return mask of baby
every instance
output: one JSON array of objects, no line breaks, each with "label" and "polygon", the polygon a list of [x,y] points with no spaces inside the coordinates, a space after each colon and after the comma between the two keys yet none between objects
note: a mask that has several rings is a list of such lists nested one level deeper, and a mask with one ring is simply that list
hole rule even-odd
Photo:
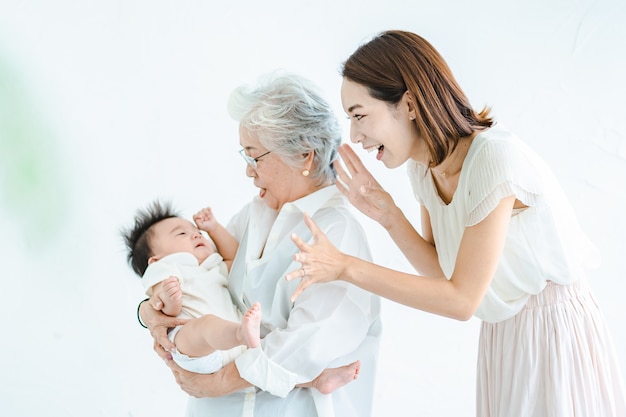
[{"label": "baby", "polygon": [[[206,208],[194,215],[194,224],[182,218],[168,206],[155,201],[148,209],[137,213],[134,226],[122,233],[128,249],[128,260],[135,272],[141,277],[147,295],[160,301],[162,312],[168,315],[189,319],[185,324],[169,330],[168,337],[177,347],[172,353],[173,360],[184,369],[199,373],[213,373],[233,360],[247,348],[254,348],[260,345],[260,326],[262,315],[260,303],[255,303],[242,315],[231,300],[227,285],[228,269],[237,250],[238,242],[214,218],[210,209]],[[357,361],[344,367],[326,369],[314,380],[297,386],[317,389],[323,393],[327,394],[357,378],[361,364]],[[222,254],[217,253],[212,242],[203,235],[201,230],[209,234],[222,250]]]}]

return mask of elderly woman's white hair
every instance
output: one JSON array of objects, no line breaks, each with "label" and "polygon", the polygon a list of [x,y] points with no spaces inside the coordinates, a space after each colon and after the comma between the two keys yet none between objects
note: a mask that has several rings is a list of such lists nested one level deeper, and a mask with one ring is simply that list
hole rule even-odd
[{"label": "elderly woman's white hair", "polygon": [[256,134],[263,146],[279,156],[288,164],[295,167],[302,167],[305,158],[310,152],[314,152],[314,162],[310,176],[320,184],[327,182],[335,183],[336,175],[332,162],[337,158],[337,149],[341,142],[342,133],[336,116],[328,103],[321,97],[316,88],[309,80],[295,74],[277,71],[264,76],[256,86],[241,85],[231,93],[228,106],[231,117],[239,122],[241,126]]}]

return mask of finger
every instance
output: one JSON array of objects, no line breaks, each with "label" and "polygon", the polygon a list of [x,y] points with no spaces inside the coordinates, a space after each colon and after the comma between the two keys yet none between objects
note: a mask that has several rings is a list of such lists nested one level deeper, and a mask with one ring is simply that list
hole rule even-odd
[{"label": "finger", "polygon": [[157,325],[159,326],[155,326],[150,330],[152,336],[155,341],[159,342],[159,339],[161,339],[167,335],[167,327],[166,327],[162,325]]},{"label": "finger", "polygon": [[349,197],[349,190],[341,181],[337,181],[336,180],[335,185],[340,192],[346,197]]},{"label": "finger", "polygon": [[181,368],[175,361],[171,360],[166,362],[167,366],[169,367],[172,372],[177,384],[181,387],[180,388],[188,394],[194,396],[198,396],[194,389],[195,387],[192,380],[191,382],[189,379],[192,374],[191,372],[187,371]]},{"label": "finger", "polygon": [[190,320],[188,319],[183,319],[171,317],[171,319],[168,315],[168,320],[165,321],[164,324],[167,328],[174,328],[172,327],[180,326],[185,324]]},{"label": "finger", "polygon": [[352,167],[358,171],[361,170],[367,170],[363,164],[360,158],[355,151],[350,145],[346,144],[341,144],[338,150],[343,162],[348,166]]},{"label": "finger", "polygon": [[175,349],[175,345],[171,342],[167,336],[166,334],[165,336],[161,336],[157,337],[157,341],[164,351],[166,351],[168,354]]},{"label": "finger", "polygon": [[157,321],[145,323],[152,329],[153,338],[161,337],[160,338],[166,337],[167,329],[172,328],[183,325],[187,323],[189,319],[184,319],[173,317],[168,316],[160,314]]},{"label": "finger", "polygon": [[359,172],[359,169],[365,169],[361,161],[358,157],[354,151],[350,146],[346,144],[341,144],[338,150],[342,160],[349,172],[353,175]]},{"label": "finger", "polygon": [[359,190],[359,194],[375,204],[380,207],[382,204],[392,202],[392,200],[388,193],[378,184],[369,182],[371,183],[365,184],[360,186]]},{"label": "finger", "polygon": [[[291,233],[291,239],[298,248],[300,251],[305,252],[309,250],[310,250],[310,245],[307,243],[295,233]],[[297,262],[301,262],[298,258],[300,254],[296,253],[294,256],[294,261],[295,259]]]},{"label": "finger", "polygon": [[302,268],[299,268],[285,275],[285,279],[288,281],[294,280],[295,279],[302,278]]},{"label": "finger", "polygon": [[154,307],[155,309],[160,310],[165,307],[165,301],[163,298],[163,292],[161,291],[153,298],[155,298]]},{"label": "finger", "polygon": [[178,376],[183,370],[175,361],[171,360],[165,362],[167,363],[167,364],[174,373],[177,380],[178,380]]},{"label": "finger", "polygon": [[159,296],[152,296],[149,300],[148,302],[151,307],[155,310],[159,311],[163,308],[163,304]]},{"label": "finger", "polygon": [[325,236],[323,232],[321,230],[309,215],[305,212],[304,215],[304,221],[307,226],[311,231],[314,242],[318,242],[320,238],[324,238]]},{"label": "finger", "polygon": [[350,171],[353,176],[356,173],[366,174],[369,178],[372,185],[379,185],[372,175],[362,162],[353,149],[347,144],[342,144],[339,149],[339,152],[345,165]]},{"label": "finger", "polygon": [[170,361],[172,358],[171,353],[168,351],[155,340],[154,343],[153,348],[157,355],[166,362]]},{"label": "finger", "polygon": [[180,281],[176,280],[171,280],[173,281],[169,281],[165,284],[164,288],[175,290],[175,289],[179,289],[181,288]]},{"label": "finger", "polygon": [[351,182],[352,178],[348,175],[341,164],[336,161],[335,164],[335,168],[337,172],[338,179],[342,182],[347,185]]},{"label": "finger", "polygon": [[342,144],[339,148],[339,153],[344,163],[352,175],[356,173],[365,173],[369,174],[369,172],[356,153],[348,144]]},{"label": "finger", "polygon": [[303,279],[293,293],[290,300],[293,304],[300,295],[309,285],[309,281],[304,279]]}]

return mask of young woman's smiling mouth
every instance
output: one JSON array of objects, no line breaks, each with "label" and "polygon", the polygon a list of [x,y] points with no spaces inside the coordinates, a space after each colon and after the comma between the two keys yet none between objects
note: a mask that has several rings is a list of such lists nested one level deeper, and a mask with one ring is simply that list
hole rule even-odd
[{"label": "young woman's smiling mouth", "polygon": [[384,152],[384,145],[382,144],[378,144],[365,148],[365,150],[366,150],[370,153],[376,150],[378,151],[376,158],[377,160],[381,160]]}]

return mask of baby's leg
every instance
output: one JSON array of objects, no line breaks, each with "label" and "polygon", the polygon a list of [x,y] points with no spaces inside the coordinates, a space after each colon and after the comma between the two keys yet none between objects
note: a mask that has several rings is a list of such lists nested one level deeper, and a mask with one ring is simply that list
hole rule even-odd
[{"label": "baby's leg", "polygon": [[191,319],[184,324],[176,335],[174,342],[179,353],[185,354],[190,357],[198,357],[210,354],[217,350],[225,350],[239,345],[236,335],[240,326],[238,323],[225,320],[213,315],[205,315],[195,319]]},{"label": "baby's leg", "polygon": [[348,365],[336,368],[327,368],[317,377],[313,381],[302,384],[298,384],[298,387],[314,388],[323,394],[330,394],[335,390],[349,383],[357,378],[360,371],[360,362],[358,360]]},{"label": "baby's leg", "polygon": [[217,350],[226,350],[241,345],[246,345],[250,347],[257,347],[260,341],[260,329],[261,311],[260,306],[257,302],[244,315],[242,323],[231,322],[213,315],[206,315],[188,321],[179,331],[174,340],[177,350],[181,353],[191,357],[205,356]]}]

